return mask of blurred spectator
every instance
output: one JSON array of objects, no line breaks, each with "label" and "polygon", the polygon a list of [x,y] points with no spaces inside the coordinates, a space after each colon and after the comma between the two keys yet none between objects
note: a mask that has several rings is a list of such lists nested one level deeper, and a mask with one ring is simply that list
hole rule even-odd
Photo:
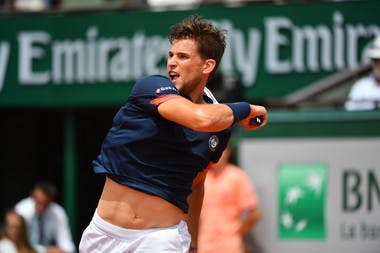
[{"label": "blurred spectator", "polygon": [[169,7],[171,8],[182,9],[189,9],[197,7],[200,4],[201,0],[180,0],[182,1],[174,0],[147,0],[148,6],[156,10],[161,10],[165,9]]},{"label": "blurred spectator", "polygon": [[47,9],[46,2],[43,0],[14,0],[14,6],[15,10],[22,11],[42,11],[46,9]]},{"label": "blurred spectator", "polygon": [[17,250],[13,242],[0,233],[0,253],[17,253]]},{"label": "blurred spectator", "polygon": [[24,199],[15,205],[15,210],[24,217],[27,223],[29,239],[35,249],[39,252],[53,253],[70,252],[75,252],[75,247],[72,238],[66,213],[62,206],[54,202],[55,197],[57,192],[55,186],[51,183],[46,181],[42,181],[35,184],[30,197]]},{"label": "blurred spectator", "polygon": [[16,11],[28,11],[32,12],[37,11],[44,11],[58,8],[61,4],[61,0],[12,0],[13,4],[13,9]]},{"label": "blurred spectator", "polygon": [[348,98],[345,104],[345,108],[348,110],[371,110],[380,108],[380,35],[374,39],[372,47],[367,51],[368,55],[372,62],[372,73],[368,76],[360,79],[355,83],[353,85],[349,93]]},{"label": "blurred spectator", "polygon": [[231,146],[228,146],[223,153],[218,163],[214,164],[210,169],[206,177],[204,185],[205,189],[203,205],[201,211],[199,232],[198,245],[198,253],[237,253],[250,252],[249,246],[245,244],[243,239],[260,218],[261,214],[258,205],[258,197],[255,192],[254,188],[247,175],[244,171],[230,162],[230,158],[233,152]]},{"label": "blurred spectator", "polygon": [[236,6],[242,6],[246,4],[257,3],[272,3],[281,4],[285,2],[285,0],[203,0],[202,3],[211,4],[224,4],[224,5],[233,7]]},{"label": "blurred spectator", "polygon": [[[33,248],[29,242],[27,232],[27,228],[26,223],[24,219],[21,215],[17,214],[13,209],[6,212],[5,217],[5,237],[12,241],[16,248],[18,253],[36,253],[36,252]],[[9,252],[7,251],[1,251],[0,249],[0,252]]]}]

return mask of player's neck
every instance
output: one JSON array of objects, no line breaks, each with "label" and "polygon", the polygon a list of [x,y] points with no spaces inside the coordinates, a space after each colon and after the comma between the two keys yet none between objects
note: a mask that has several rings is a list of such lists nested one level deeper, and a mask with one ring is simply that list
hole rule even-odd
[{"label": "player's neck", "polygon": [[188,95],[190,99],[191,99],[193,103],[202,104],[207,102],[204,99],[204,90],[205,84],[203,85],[198,85],[197,88],[192,91],[191,94]]}]

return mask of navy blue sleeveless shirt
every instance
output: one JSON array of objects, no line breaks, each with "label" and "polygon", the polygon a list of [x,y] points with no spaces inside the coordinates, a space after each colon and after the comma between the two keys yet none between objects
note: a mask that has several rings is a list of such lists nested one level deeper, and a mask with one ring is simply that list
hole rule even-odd
[{"label": "navy blue sleeveless shirt", "polygon": [[159,113],[157,108],[159,104],[172,98],[180,95],[173,83],[167,77],[156,75],[143,77],[138,80],[132,90],[126,104],[120,108],[114,117],[111,128],[104,139],[99,156],[92,162],[95,173],[107,174],[112,179],[121,184],[152,195],[158,196],[175,205],[187,213],[188,209],[187,198],[191,192],[192,182],[196,175],[207,167],[210,161],[217,162],[228,142],[231,132],[230,128],[223,131],[210,133],[195,131],[163,118]]}]

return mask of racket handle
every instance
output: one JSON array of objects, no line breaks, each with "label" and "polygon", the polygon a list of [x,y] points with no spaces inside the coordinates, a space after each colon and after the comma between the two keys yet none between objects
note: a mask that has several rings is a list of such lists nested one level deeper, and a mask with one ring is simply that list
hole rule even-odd
[{"label": "racket handle", "polygon": [[251,118],[250,121],[250,125],[255,126],[259,126],[263,123],[263,119],[262,116],[256,116],[258,117]]}]

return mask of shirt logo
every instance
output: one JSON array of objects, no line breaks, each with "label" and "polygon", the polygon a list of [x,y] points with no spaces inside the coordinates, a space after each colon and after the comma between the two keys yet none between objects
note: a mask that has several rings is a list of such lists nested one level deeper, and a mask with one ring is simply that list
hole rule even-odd
[{"label": "shirt logo", "polygon": [[167,86],[165,87],[161,87],[156,89],[156,93],[160,93],[166,91],[166,90],[170,90],[177,91],[175,87]]},{"label": "shirt logo", "polygon": [[211,151],[215,151],[215,150],[219,143],[219,139],[216,135],[212,135],[209,140],[209,148]]}]

